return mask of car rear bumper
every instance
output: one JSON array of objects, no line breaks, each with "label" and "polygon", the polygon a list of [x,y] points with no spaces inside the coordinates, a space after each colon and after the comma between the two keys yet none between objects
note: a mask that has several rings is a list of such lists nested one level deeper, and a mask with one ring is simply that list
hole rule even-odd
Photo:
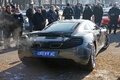
[{"label": "car rear bumper", "polygon": [[[83,65],[86,65],[88,63],[91,53],[91,49],[92,45],[88,44],[87,43],[86,47],[79,46],[77,47],[66,49],[52,49],[52,51],[59,51],[58,55],[53,57],[52,55],[52,57],[48,56],[47,57],[45,56],[35,56],[32,51],[32,50],[36,50],[34,49],[29,49],[29,48],[25,46],[19,45],[18,54],[21,61],[23,58],[33,58],[31,57],[35,58],[33,57],[44,58],[51,58],[66,59],[70,59],[74,61]],[[50,49],[41,49],[44,51],[48,50]]]}]

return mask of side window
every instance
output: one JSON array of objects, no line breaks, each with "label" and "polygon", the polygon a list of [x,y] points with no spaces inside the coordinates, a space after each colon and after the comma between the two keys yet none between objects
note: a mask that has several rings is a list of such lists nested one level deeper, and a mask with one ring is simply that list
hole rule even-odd
[{"label": "side window", "polygon": [[84,27],[84,30],[91,30],[91,29],[90,25],[86,24]]},{"label": "side window", "polygon": [[89,24],[92,30],[96,29],[95,28],[95,24],[93,23],[91,23]]},{"label": "side window", "polygon": [[96,30],[100,29],[99,26],[98,26],[95,24],[91,22],[90,24],[89,24],[92,30]]},{"label": "side window", "polygon": [[84,27],[84,25],[80,24],[79,24],[77,28],[76,26],[76,29],[78,32],[83,31]]}]

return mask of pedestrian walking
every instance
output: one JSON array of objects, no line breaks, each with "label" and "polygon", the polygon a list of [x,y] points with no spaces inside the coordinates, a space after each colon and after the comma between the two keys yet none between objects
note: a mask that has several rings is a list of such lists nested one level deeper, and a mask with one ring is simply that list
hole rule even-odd
[{"label": "pedestrian walking", "polygon": [[2,13],[2,19],[1,17],[2,21],[3,21],[1,27],[2,25],[3,35],[4,43],[3,44],[5,49],[12,47],[10,45],[10,40],[13,29],[12,27],[13,23],[13,15],[11,11],[11,7],[12,6],[8,5],[7,4],[6,9],[4,13]]},{"label": "pedestrian walking", "polygon": [[76,19],[80,19],[81,15],[83,11],[83,7],[81,3],[77,3],[77,4],[74,9],[75,14],[74,17]]},{"label": "pedestrian walking", "polygon": [[48,24],[48,25],[58,20],[57,13],[56,13],[54,5],[52,5],[51,4],[50,9],[47,14]]},{"label": "pedestrian walking", "polygon": [[96,6],[95,6],[93,10],[94,20],[95,23],[100,26],[103,14],[103,10],[101,6],[101,3],[99,1]]},{"label": "pedestrian walking", "polygon": [[22,36],[23,30],[23,22],[24,24],[23,16],[21,12],[20,8],[16,7],[18,8],[15,8],[15,12],[13,16],[14,17],[14,21],[13,26],[14,26],[12,34],[13,38],[15,42],[17,48],[18,41],[21,36]]},{"label": "pedestrian walking", "polygon": [[116,34],[117,27],[119,15],[120,15],[120,10],[117,6],[117,4],[113,4],[115,5],[110,9],[108,13],[110,21],[109,29],[109,33],[111,33],[112,27],[114,28],[114,34]]},{"label": "pedestrian walking", "polygon": [[32,22],[33,20],[34,29],[35,31],[39,31],[43,29],[44,27],[45,29],[45,24],[44,26],[45,22],[45,19],[43,15],[42,16],[42,12],[40,8],[39,8],[35,11],[37,12],[33,15],[33,19]]},{"label": "pedestrian walking", "polygon": [[83,12],[83,19],[91,20],[92,14],[93,16],[93,11],[92,10],[89,6],[89,5],[86,4],[85,6],[85,10]]},{"label": "pedestrian walking", "polygon": [[71,7],[69,3],[67,3],[67,5],[63,12],[64,19],[72,19],[72,18],[74,15],[74,11],[72,7]]},{"label": "pedestrian walking", "polygon": [[33,30],[33,26],[34,28],[32,21],[33,16],[35,13],[34,4],[32,3],[31,2],[30,7],[26,12],[26,16],[27,16],[29,20],[29,23],[30,27],[29,25],[30,29],[30,32],[34,31]]}]

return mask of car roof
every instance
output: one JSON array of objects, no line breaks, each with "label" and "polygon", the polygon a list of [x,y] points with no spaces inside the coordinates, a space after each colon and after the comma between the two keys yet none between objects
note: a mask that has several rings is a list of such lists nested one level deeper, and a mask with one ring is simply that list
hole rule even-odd
[{"label": "car roof", "polygon": [[57,23],[80,23],[87,22],[89,20],[81,19],[68,19],[64,20],[60,20],[55,22],[55,23],[59,22]]}]

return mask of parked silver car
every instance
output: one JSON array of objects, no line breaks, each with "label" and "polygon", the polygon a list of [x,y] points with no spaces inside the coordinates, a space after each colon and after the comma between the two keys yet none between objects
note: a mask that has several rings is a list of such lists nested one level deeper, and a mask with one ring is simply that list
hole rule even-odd
[{"label": "parked silver car", "polygon": [[77,19],[79,20],[67,20],[57,21],[52,24],[51,24],[41,31],[30,32],[30,33],[23,35],[19,43],[18,54],[21,61],[26,65],[32,64],[29,62],[31,58],[39,58],[52,59],[50,58],[59,59],[70,59],[74,61],[83,65],[85,65],[86,69],[93,70],[95,66],[95,60],[96,56],[98,53],[102,48],[106,49],[109,45],[109,36],[105,27],[100,27],[88,20]]}]

